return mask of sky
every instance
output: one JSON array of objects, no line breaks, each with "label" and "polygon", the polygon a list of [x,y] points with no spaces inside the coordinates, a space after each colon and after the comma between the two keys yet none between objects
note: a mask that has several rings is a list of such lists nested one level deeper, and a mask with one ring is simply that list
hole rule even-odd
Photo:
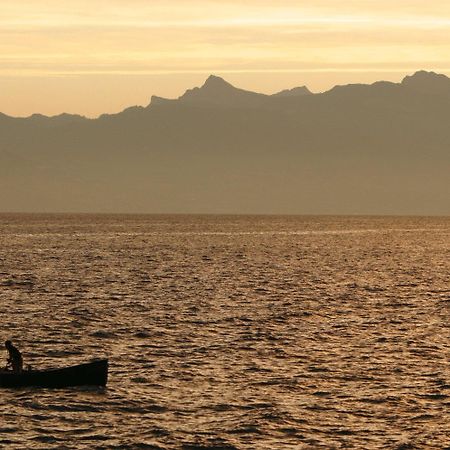
[{"label": "sky", "polygon": [[114,113],[132,105],[147,105],[152,94],[172,98],[178,97],[188,88],[201,85],[210,74],[221,76],[238,87],[266,93],[306,84],[313,92],[320,92],[339,84],[384,80],[399,81],[406,75],[422,69],[450,75],[450,2],[446,0],[355,0],[351,1],[339,0],[290,1],[280,0],[69,0],[0,0],[0,112],[16,116],[27,116],[33,113],[52,115],[66,112],[95,117],[104,112]]}]

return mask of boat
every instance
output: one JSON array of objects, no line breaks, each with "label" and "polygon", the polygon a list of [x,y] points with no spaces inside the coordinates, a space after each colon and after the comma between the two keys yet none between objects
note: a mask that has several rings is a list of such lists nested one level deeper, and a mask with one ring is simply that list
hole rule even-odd
[{"label": "boat", "polygon": [[96,386],[105,386],[107,382],[108,372],[108,359],[98,359],[90,362],[63,368],[59,368],[43,370],[25,370],[19,373],[8,370],[0,370],[0,387],[7,388],[35,387],[48,388],[60,388],[76,386],[85,386],[89,385]]}]

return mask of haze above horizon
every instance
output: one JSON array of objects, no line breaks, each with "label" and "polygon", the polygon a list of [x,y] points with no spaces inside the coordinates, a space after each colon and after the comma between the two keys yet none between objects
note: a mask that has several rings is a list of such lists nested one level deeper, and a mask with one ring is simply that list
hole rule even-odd
[{"label": "haze above horizon", "polygon": [[338,84],[369,83],[379,80],[400,81],[404,76],[421,69],[434,71],[450,75],[450,4],[442,0],[434,0],[425,4],[421,1],[375,2],[368,1],[339,3],[329,0],[317,0],[313,6],[297,1],[250,0],[243,4],[234,0],[222,1],[205,0],[190,2],[180,1],[104,0],[25,0],[17,4],[0,0],[0,87],[0,111],[13,116],[26,116],[36,112],[51,115],[64,112],[81,114],[93,117],[105,112],[116,112],[133,104],[146,105],[152,94],[173,98],[180,96],[188,86],[200,85],[209,74],[213,73],[242,88],[270,94],[287,88],[306,85],[314,92],[324,91]]}]

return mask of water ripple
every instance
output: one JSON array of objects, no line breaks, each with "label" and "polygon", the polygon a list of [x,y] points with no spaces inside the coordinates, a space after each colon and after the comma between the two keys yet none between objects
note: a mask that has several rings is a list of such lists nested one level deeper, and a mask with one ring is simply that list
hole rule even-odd
[{"label": "water ripple", "polygon": [[4,339],[13,339],[23,351],[27,363],[37,367],[62,366],[108,355],[111,362],[108,388],[38,389],[3,390],[0,405],[0,447],[13,448],[242,450],[359,448],[364,449],[440,449],[448,447],[450,392],[450,308],[450,222],[449,218],[166,216],[0,215],[0,314]]}]

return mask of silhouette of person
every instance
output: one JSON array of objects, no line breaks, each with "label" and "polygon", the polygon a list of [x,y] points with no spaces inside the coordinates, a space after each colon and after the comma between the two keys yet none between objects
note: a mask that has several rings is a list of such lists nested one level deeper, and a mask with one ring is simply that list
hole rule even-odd
[{"label": "silhouette of person", "polygon": [[21,372],[23,368],[23,360],[21,352],[14,346],[10,340],[6,340],[8,341],[5,341],[5,346],[8,352],[7,368],[10,365],[12,368],[13,372]]}]

